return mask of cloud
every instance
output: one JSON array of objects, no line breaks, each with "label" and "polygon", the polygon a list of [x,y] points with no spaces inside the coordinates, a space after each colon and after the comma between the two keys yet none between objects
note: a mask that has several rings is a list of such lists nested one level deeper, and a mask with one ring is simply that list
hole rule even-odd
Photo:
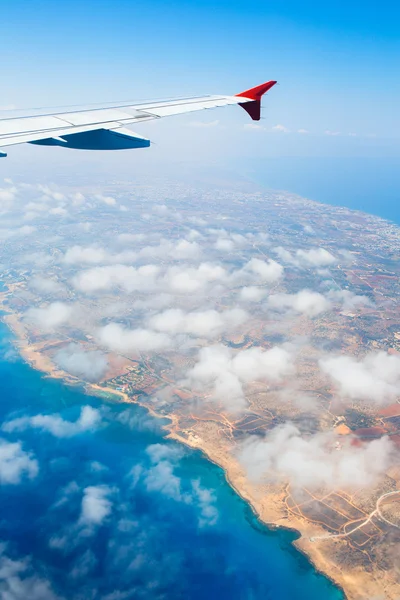
[{"label": "cloud", "polygon": [[328,299],[323,294],[305,289],[293,294],[280,294],[270,295],[268,299],[268,307],[273,310],[279,311],[283,311],[287,309],[292,310],[298,313],[304,314],[310,317],[314,317],[330,309],[331,305]]},{"label": "cloud", "polygon": [[60,283],[56,280],[41,276],[38,275],[33,277],[29,282],[29,286],[40,293],[47,294],[57,294],[61,292],[65,291],[65,287]]},{"label": "cloud", "polygon": [[329,252],[323,248],[312,248],[309,250],[297,250],[296,257],[303,263],[310,266],[326,266],[334,264],[336,261],[335,257]]},{"label": "cloud", "polygon": [[17,189],[14,187],[10,187],[8,188],[0,188],[0,208],[2,208],[2,204],[12,203],[13,202],[15,198],[17,193]]},{"label": "cloud", "polygon": [[24,318],[34,323],[42,329],[49,330],[56,328],[67,323],[71,317],[72,313],[72,307],[62,302],[55,302],[41,308],[30,308],[25,313]]},{"label": "cloud", "polygon": [[231,412],[239,412],[246,408],[244,385],[254,381],[263,381],[271,383],[277,383],[292,374],[294,370],[292,355],[286,350],[279,347],[274,347],[268,350],[257,347],[240,351],[235,354],[230,348],[220,344],[200,349],[196,365],[188,371],[182,384],[196,391],[210,396],[212,400],[220,402]]},{"label": "cloud", "polygon": [[213,338],[219,336],[224,330],[232,331],[239,325],[243,324],[248,318],[248,314],[242,309],[236,308],[219,312],[215,310],[199,311],[195,311],[186,313],[180,309],[169,309],[152,317],[149,321],[150,327],[155,330],[170,334],[185,334]]},{"label": "cloud", "polygon": [[80,264],[85,264],[127,263],[134,262],[139,255],[135,252],[129,251],[113,254],[103,248],[96,246],[92,246],[84,247],[77,245],[68,249],[62,259],[64,263],[69,265]]},{"label": "cloud", "polygon": [[272,131],[283,133],[289,133],[290,131],[288,128],[281,124],[278,124],[272,127]]},{"label": "cloud", "polygon": [[178,501],[190,503],[191,499],[190,496],[186,496],[182,493],[181,486],[181,479],[174,474],[175,463],[183,455],[179,452],[162,444],[155,444],[148,447],[146,451],[151,460],[152,465],[145,473],[143,479],[147,491],[158,491],[167,497]]},{"label": "cloud", "polygon": [[38,463],[31,453],[24,451],[20,442],[12,443],[0,438],[0,484],[19,484],[25,476],[30,479],[35,478],[38,473],[39,468]]},{"label": "cloud", "polygon": [[98,381],[105,373],[108,367],[107,357],[102,352],[93,350],[85,352],[79,344],[72,343],[56,353],[53,359],[61,369],[67,372],[91,382]]},{"label": "cloud", "polygon": [[330,291],[328,295],[332,301],[342,303],[342,309],[346,311],[352,311],[357,309],[363,306],[373,306],[371,299],[364,295],[358,295],[348,290],[339,290],[337,291]]},{"label": "cloud", "polygon": [[99,330],[98,335],[100,343],[104,346],[114,351],[121,352],[148,352],[161,350],[171,346],[172,340],[166,334],[140,328],[132,330],[123,328],[122,326],[116,323],[110,323]]},{"label": "cloud", "polygon": [[284,270],[282,265],[271,259],[267,261],[262,260],[258,258],[253,258],[244,266],[243,271],[250,272],[257,276],[257,280],[267,283],[274,283],[278,281],[282,278]]},{"label": "cloud", "polygon": [[392,403],[400,394],[400,357],[381,351],[367,354],[364,358],[359,359],[351,356],[336,356],[324,358],[319,361],[320,368],[332,381],[342,396],[355,400],[367,401],[379,405]]},{"label": "cloud", "polygon": [[113,504],[109,497],[113,492],[113,489],[106,485],[100,485],[98,486],[89,486],[84,489],[81,507],[81,512],[79,520],[79,524],[91,527],[101,525],[111,513]]},{"label": "cloud", "polygon": [[238,458],[250,478],[256,481],[271,481],[282,480],[296,487],[339,489],[353,489],[374,485],[390,466],[395,458],[395,446],[386,436],[364,445],[353,445],[351,436],[336,438],[332,432],[321,433],[305,438],[294,425],[287,423],[272,430],[262,439],[255,436],[249,437],[241,446],[238,452]]},{"label": "cloud", "polygon": [[199,527],[212,526],[218,521],[219,514],[216,504],[216,496],[213,491],[202,486],[200,479],[191,480],[190,486],[183,490],[183,482],[176,472],[179,462],[184,455],[182,449],[164,444],[153,444],[147,447],[146,452],[152,465],[147,469],[140,465],[135,465],[130,474],[133,486],[137,485],[140,479],[149,492],[158,492],[171,499],[182,503],[195,505],[199,511],[198,523]]},{"label": "cloud", "polygon": [[296,266],[305,268],[312,267],[325,267],[336,263],[337,259],[329,252],[323,248],[312,248],[308,250],[299,249],[293,254],[288,250],[282,247],[277,247],[273,249],[280,259],[289,264],[292,264]]},{"label": "cloud", "polygon": [[185,293],[194,293],[206,290],[211,283],[218,282],[225,280],[227,273],[223,267],[210,263],[202,263],[197,267],[170,267],[164,277],[164,281],[170,291],[182,294]]},{"label": "cloud", "polygon": [[75,288],[86,293],[91,293],[99,291],[105,291],[114,288],[119,288],[126,292],[141,291],[151,291],[155,288],[157,277],[160,272],[160,267],[153,265],[147,265],[136,268],[131,266],[119,265],[97,267],[80,272],[73,278],[72,282]]},{"label": "cloud", "polygon": [[106,196],[101,194],[97,194],[95,197],[97,200],[103,203],[108,206],[115,206],[117,203],[116,199],[114,197],[110,196]]},{"label": "cloud", "polygon": [[79,418],[74,422],[68,421],[57,415],[45,415],[41,414],[30,417],[20,417],[4,423],[0,429],[7,432],[23,431],[30,428],[42,430],[47,432],[58,438],[69,438],[84,432],[97,429],[101,423],[101,416],[99,411],[89,406],[83,406],[81,410]]},{"label": "cloud", "polygon": [[308,130],[304,129],[299,129],[298,128],[297,133],[302,134],[308,134],[309,132]]},{"label": "cloud", "polygon": [[245,130],[258,131],[266,131],[266,128],[256,123],[247,123],[243,125],[243,129]]},{"label": "cloud", "polygon": [[199,525],[201,527],[215,525],[219,517],[219,512],[216,506],[216,496],[214,492],[206,488],[202,487],[200,480],[192,480],[192,487],[194,495],[197,499],[197,503],[200,510]]},{"label": "cloud", "polygon": [[242,301],[249,302],[259,302],[269,293],[265,288],[253,286],[244,286],[240,291],[239,296]]},{"label": "cloud", "polygon": [[4,600],[63,600],[52,591],[50,582],[42,578],[35,573],[33,569],[29,558],[15,560],[6,555],[7,544],[0,544],[0,597]]}]

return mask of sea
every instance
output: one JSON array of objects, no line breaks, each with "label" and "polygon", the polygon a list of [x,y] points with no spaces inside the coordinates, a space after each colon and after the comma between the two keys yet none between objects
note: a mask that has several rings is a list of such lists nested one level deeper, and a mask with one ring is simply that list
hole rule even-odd
[{"label": "sea", "polygon": [[[287,530],[275,530],[263,525],[249,507],[228,484],[222,470],[202,454],[165,438],[164,421],[150,416],[146,410],[136,405],[126,405],[113,396],[99,398],[86,394],[83,388],[68,386],[33,369],[21,359],[13,344],[12,333],[0,322],[1,439],[0,448],[0,597],[36,600],[70,600],[191,599],[338,600],[344,598],[342,592],[313,568],[308,559],[294,548],[295,533]],[[82,407],[91,406],[98,416],[91,427],[80,418]],[[27,460],[35,463],[37,469],[22,471]],[[10,469],[16,469],[21,475],[10,483]],[[6,426],[12,420],[15,427]]]},{"label": "sea", "polygon": [[241,170],[250,179],[272,190],[285,190],[318,202],[345,207],[379,216],[400,225],[400,157],[394,157],[280,157],[260,159],[256,157],[246,164],[245,162],[240,165]]}]

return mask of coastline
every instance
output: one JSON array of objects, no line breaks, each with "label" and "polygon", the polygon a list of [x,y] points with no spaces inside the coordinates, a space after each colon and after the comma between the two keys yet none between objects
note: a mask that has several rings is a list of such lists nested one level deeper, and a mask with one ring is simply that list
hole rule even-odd
[{"label": "coastline", "polygon": [[[179,420],[175,415],[160,415],[151,407],[144,403],[130,397],[121,391],[86,382],[59,369],[34,346],[30,345],[23,325],[15,314],[3,307],[2,320],[15,337],[14,343],[23,359],[34,369],[46,374],[46,376],[62,380],[67,385],[81,385],[85,393],[99,397],[109,394],[128,404],[136,404],[144,408],[155,418],[168,420],[170,423],[164,426],[166,437],[174,440],[202,453],[207,460],[220,468],[223,472],[226,481],[231,488],[248,506],[258,521],[264,526],[271,530],[283,529],[295,533],[298,537],[291,542],[296,551],[302,554],[317,573],[328,579],[338,590],[346,600],[365,600],[365,598],[381,595],[384,582],[364,571],[346,574],[332,562],[325,558],[319,549],[321,542],[311,542],[310,538],[325,532],[321,527],[292,515],[283,514],[282,509],[277,508],[273,496],[282,501],[283,491],[279,494],[271,494],[265,499],[259,497],[251,484],[226,453],[213,453],[204,440],[186,438],[177,431]],[[392,600],[397,598],[396,591],[385,590],[387,594],[382,597]],[[328,542],[335,545],[343,543],[333,539]],[[325,539],[322,543],[327,543]]]}]

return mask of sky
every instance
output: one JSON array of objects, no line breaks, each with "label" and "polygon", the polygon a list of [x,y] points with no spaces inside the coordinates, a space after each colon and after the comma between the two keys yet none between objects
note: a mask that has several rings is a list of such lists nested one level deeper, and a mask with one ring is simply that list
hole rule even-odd
[{"label": "sky", "polygon": [[253,127],[245,113],[234,107],[168,119],[163,123],[141,125],[139,133],[148,134],[156,144],[169,145],[166,155],[172,151],[184,158],[190,143],[192,156],[229,154],[236,157],[255,154],[263,156],[370,156],[387,157],[400,156],[400,119],[397,107],[400,103],[400,81],[396,75],[400,57],[400,40],[397,27],[400,17],[400,6],[393,1],[373,2],[338,1],[327,3],[254,0],[250,3],[234,0],[174,0],[168,3],[157,0],[141,3],[124,0],[68,0],[3,0],[0,4],[0,35],[2,46],[0,106],[18,108],[56,106],[222,93],[236,93],[270,79],[279,80],[265,101],[264,116],[258,127]]}]

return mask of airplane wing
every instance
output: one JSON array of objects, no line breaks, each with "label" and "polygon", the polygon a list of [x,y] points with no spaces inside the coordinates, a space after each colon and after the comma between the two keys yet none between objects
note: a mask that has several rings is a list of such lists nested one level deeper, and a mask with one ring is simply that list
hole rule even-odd
[{"label": "airplane wing", "polygon": [[29,143],[41,145],[54,145],[70,148],[93,150],[111,150],[149,147],[151,141],[124,127],[140,122],[195,111],[237,104],[243,107],[253,120],[259,120],[261,112],[261,98],[269,89],[275,85],[277,81],[270,81],[232,96],[209,96],[188,98],[141,104],[122,104],[100,108],[48,114],[19,116],[0,120],[0,157],[5,157],[6,153],[2,152],[1,148],[22,143]]}]

